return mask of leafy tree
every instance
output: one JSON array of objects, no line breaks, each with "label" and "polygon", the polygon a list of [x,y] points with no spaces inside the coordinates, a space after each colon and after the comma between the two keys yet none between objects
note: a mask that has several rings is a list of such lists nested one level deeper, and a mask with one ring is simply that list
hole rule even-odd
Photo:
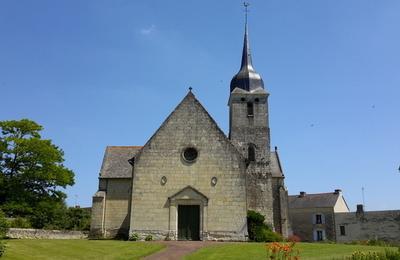
[{"label": "leafy tree", "polygon": [[74,230],[89,230],[90,228],[90,220],[91,216],[90,214],[90,210],[82,208],[69,207],[67,213],[67,224],[65,228],[67,229]]},{"label": "leafy tree", "polygon": [[42,229],[52,229],[50,230],[66,229],[67,217],[67,208],[64,202],[50,199],[45,199],[39,202],[38,202],[32,214],[28,216],[29,220],[33,227]]},{"label": "leafy tree", "polygon": [[42,139],[40,133],[44,129],[39,124],[27,119],[22,120],[0,121],[0,206],[5,212],[9,216],[15,217],[19,216],[32,218],[31,224],[35,227],[42,227],[50,223],[50,219],[54,218],[65,205],[64,201],[66,196],[59,188],[74,184],[74,173],[63,165],[64,159],[64,154],[62,150],[50,141],[52,140]]}]

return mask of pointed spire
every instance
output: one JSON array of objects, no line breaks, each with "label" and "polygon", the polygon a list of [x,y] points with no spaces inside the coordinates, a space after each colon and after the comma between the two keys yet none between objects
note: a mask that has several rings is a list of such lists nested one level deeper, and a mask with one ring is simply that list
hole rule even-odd
[{"label": "pointed spire", "polygon": [[255,71],[252,64],[252,60],[249,42],[248,35],[248,21],[247,23],[248,8],[249,4],[245,2],[244,4],[245,8],[245,28],[243,50],[242,54],[241,67],[239,72],[235,75],[231,81],[230,89],[231,93],[236,87],[249,91],[259,88],[264,88],[264,84],[262,79],[260,75]]},{"label": "pointed spire", "polygon": [[252,62],[250,48],[248,38],[248,24],[247,20],[248,14],[248,6],[251,4],[244,2],[243,4],[245,7],[245,30],[244,39],[243,50],[242,55],[241,68],[246,67],[249,65],[252,66]]}]

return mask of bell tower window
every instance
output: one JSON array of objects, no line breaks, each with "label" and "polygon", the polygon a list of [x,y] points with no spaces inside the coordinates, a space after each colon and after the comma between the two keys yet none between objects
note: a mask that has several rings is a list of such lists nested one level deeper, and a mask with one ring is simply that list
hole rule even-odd
[{"label": "bell tower window", "polygon": [[248,102],[247,105],[247,116],[251,117],[254,116],[254,106],[252,102]]}]

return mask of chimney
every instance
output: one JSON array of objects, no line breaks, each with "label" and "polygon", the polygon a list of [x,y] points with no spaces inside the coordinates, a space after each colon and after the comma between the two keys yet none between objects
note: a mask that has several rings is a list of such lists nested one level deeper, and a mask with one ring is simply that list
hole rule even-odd
[{"label": "chimney", "polygon": [[305,197],[306,193],[307,192],[301,191],[299,197]]},{"label": "chimney", "polygon": [[341,194],[342,192],[342,190],[340,189],[335,189],[334,192],[334,194]]},{"label": "chimney", "polygon": [[364,205],[362,204],[357,204],[357,206],[356,217],[360,218],[362,221],[364,218]]}]

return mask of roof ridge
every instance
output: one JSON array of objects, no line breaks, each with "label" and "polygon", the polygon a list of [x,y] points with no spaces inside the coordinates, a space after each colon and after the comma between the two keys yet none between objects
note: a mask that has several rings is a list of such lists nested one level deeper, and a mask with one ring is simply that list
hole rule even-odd
[{"label": "roof ridge", "polygon": [[106,146],[109,148],[141,148],[144,146]]},{"label": "roof ridge", "polygon": [[[332,195],[338,195],[338,193],[332,192],[326,192],[324,193],[306,193],[304,197],[310,196],[313,195],[329,195],[327,194]],[[298,196],[301,194],[294,194],[292,195],[288,195],[291,196]]]}]

